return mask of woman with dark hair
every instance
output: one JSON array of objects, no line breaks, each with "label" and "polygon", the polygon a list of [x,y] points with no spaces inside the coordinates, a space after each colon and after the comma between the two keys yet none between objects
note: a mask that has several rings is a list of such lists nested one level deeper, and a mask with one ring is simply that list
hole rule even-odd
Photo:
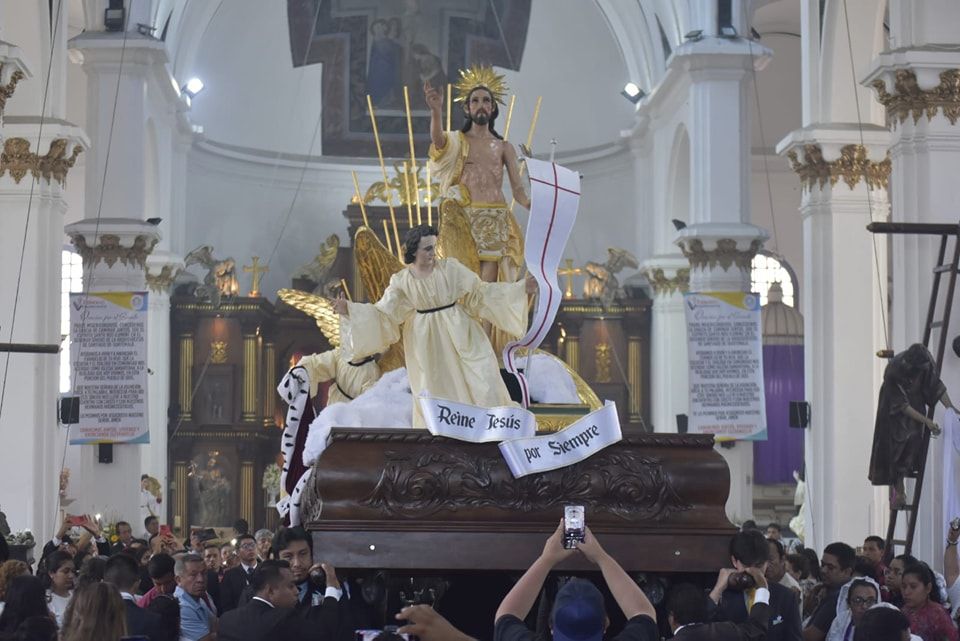
[{"label": "woman with dark hair", "polygon": [[854,634],[853,641],[910,641],[911,637],[910,623],[906,616],[896,608],[887,604],[881,604],[870,609],[864,614]]},{"label": "woman with dark hair", "polygon": [[110,583],[100,582],[88,584],[77,590],[66,611],[61,628],[62,632],[61,641],[119,641],[126,633],[126,612],[124,603],[117,588]]},{"label": "woman with dark hair", "polygon": [[103,580],[106,564],[106,560],[98,556],[84,558],[77,575],[76,584],[77,588],[90,583],[99,582]]},{"label": "woman with dark hair", "polygon": [[11,634],[17,630],[21,623],[32,617],[47,617],[52,619],[42,581],[38,578],[30,575],[23,575],[13,579],[7,588],[5,598],[5,606],[3,612],[0,616],[0,635]]},{"label": "woman with dark hair", "polygon": [[826,641],[849,641],[852,637],[866,612],[880,601],[880,587],[872,577],[856,578],[841,588],[837,603],[836,615],[826,636]]},{"label": "woman with dark hair", "polygon": [[9,637],[12,641],[57,641],[58,637],[58,630],[55,621],[48,615],[31,617],[23,621],[18,627],[13,636]]},{"label": "woman with dark hair", "polygon": [[46,589],[51,612],[55,615],[58,626],[62,627],[64,614],[74,590],[76,577],[76,569],[73,558],[67,552],[54,552],[45,559],[45,571],[41,576]]},{"label": "woman with dark hair", "polygon": [[903,606],[904,601],[901,592],[901,581],[902,575],[906,567],[918,564],[919,560],[908,554],[903,554],[894,557],[889,565],[885,570],[884,593],[884,600],[899,608]]},{"label": "woman with dark hair", "polygon": [[11,581],[16,577],[30,574],[30,568],[25,562],[16,560],[9,560],[0,565],[0,615],[5,607],[4,603],[6,592]]},{"label": "woman with dark hair", "polygon": [[512,335],[522,335],[527,325],[527,294],[537,285],[532,278],[514,283],[485,283],[472,271],[453,258],[437,259],[436,252],[438,230],[432,226],[418,225],[408,230],[404,242],[404,259],[407,267],[394,274],[382,297],[374,304],[348,302],[342,297],[334,301],[335,311],[342,315],[342,346],[352,359],[360,359],[384,351],[402,337],[407,371],[413,399],[413,427],[424,427],[424,420],[417,400],[422,392],[437,398],[489,408],[511,404],[511,399],[500,374],[496,355],[478,319],[486,320]]},{"label": "woman with dark hair", "polygon": [[901,591],[904,603],[903,612],[909,619],[911,632],[925,641],[958,641],[958,631],[942,604],[943,600],[932,571],[926,563],[920,562],[906,567],[901,577]]}]

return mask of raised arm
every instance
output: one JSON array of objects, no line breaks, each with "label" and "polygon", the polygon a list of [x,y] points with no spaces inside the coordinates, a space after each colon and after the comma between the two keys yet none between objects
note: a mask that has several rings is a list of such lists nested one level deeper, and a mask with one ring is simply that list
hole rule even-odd
[{"label": "raised arm", "polygon": [[513,615],[522,620],[526,617],[536,600],[547,576],[553,567],[572,554],[573,550],[564,549],[562,542],[563,532],[563,521],[546,542],[542,553],[517,582],[500,604],[495,616],[494,622],[507,615]]},{"label": "raised arm", "polygon": [[507,171],[512,193],[514,199],[525,208],[529,209],[530,205],[530,201],[524,189],[520,174],[516,152],[512,144],[505,142],[504,147],[503,160]]},{"label": "raised arm", "polygon": [[425,82],[424,87],[424,93],[426,102],[431,112],[431,141],[435,148],[439,150],[446,146],[446,135],[443,129],[443,116],[442,112],[443,102],[443,98],[439,90],[433,87],[429,82]]}]

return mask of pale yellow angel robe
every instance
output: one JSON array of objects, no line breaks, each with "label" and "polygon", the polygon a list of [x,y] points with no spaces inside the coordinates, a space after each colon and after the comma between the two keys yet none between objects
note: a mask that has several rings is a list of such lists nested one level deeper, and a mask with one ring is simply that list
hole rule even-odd
[{"label": "pale yellow angel robe", "polygon": [[453,258],[438,259],[431,276],[417,278],[408,267],[394,274],[381,299],[376,304],[348,303],[350,315],[341,317],[342,347],[355,359],[382,351],[402,337],[409,380],[413,397],[413,427],[423,427],[424,423],[416,399],[420,394],[487,407],[511,404],[493,349],[477,318],[488,320],[505,331],[518,335],[525,333],[527,300],[524,281],[512,283],[485,283],[473,272]]},{"label": "pale yellow angel robe", "polygon": [[361,359],[351,362],[340,346],[322,353],[312,354],[301,358],[296,366],[303,366],[309,374],[311,398],[315,396],[320,383],[331,381],[332,383],[328,391],[327,405],[349,401],[358,396],[374,385],[379,379],[381,374],[377,361]]}]

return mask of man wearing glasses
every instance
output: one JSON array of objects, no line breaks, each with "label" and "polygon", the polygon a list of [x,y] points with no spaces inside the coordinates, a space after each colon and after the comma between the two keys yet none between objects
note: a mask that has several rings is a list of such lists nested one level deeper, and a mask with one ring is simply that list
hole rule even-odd
[{"label": "man wearing glasses", "polygon": [[254,571],[258,565],[256,539],[252,534],[241,534],[237,539],[237,550],[240,561],[239,565],[225,572],[220,588],[223,613],[238,607],[242,593],[249,584]]}]

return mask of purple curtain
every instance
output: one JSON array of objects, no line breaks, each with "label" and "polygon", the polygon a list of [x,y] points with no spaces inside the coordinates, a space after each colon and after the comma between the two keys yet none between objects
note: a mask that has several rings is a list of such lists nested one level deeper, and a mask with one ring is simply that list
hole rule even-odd
[{"label": "purple curtain", "polygon": [[764,345],[763,350],[763,362],[765,382],[766,410],[768,429],[768,440],[754,442],[754,482],[761,484],[793,483],[792,471],[801,469],[803,461],[804,430],[789,427],[789,402],[804,400],[803,345]]}]

